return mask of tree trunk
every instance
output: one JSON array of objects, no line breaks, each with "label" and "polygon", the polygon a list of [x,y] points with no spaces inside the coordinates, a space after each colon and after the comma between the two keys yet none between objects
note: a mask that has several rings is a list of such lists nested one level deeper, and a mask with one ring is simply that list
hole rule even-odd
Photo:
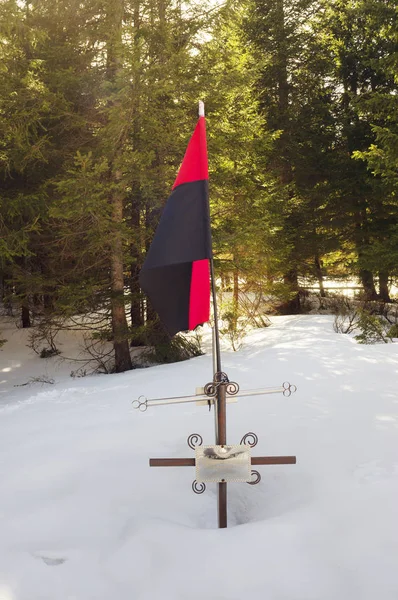
[{"label": "tree trunk", "polygon": [[[140,214],[141,200],[138,194],[134,193],[131,199],[131,205],[130,209],[131,213],[131,229],[134,235],[134,239],[130,249],[131,260],[130,275],[130,283],[131,303],[130,308],[131,324],[133,328],[143,327],[144,322],[143,300],[139,282],[139,275],[141,267],[141,235]],[[139,183],[137,181],[136,188],[138,190]]]},{"label": "tree trunk", "polygon": [[233,275],[233,325],[235,331],[238,323],[239,307],[239,275],[237,267],[235,265]]},{"label": "tree trunk", "polygon": [[298,274],[296,269],[291,269],[288,273],[284,275],[284,282],[287,287],[291,290],[295,292],[297,290],[293,298],[284,303],[280,308],[280,312],[283,314],[297,314],[301,312],[300,298],[298,290]]},{"label": "tree trunk", "polygon": [[365,295],[365,299],[368,301],[373,301],[378,299],[378,295],[375,286],[373,274],[369,270],[361,269],[359,274]]},{"label": "tree trunk", "polygon": [[21,318],[22,328],[27,328],[31,327],[30,313],[28,303],[27,305],[27,300],[24,300],[21,307]]},{"label": "tree trunk", "polygon": [[[276,58],[278,89],[278,115],[273,127],[282,131],[276,145],[279,150],[280,172],[280,179],[283,186],[289,186],[293,181],[293,172],[288,148],[291,135],[291,125],[289,117],[289,90],[288,65],[288,45],[286,31],[285,0],[276,0],[276,33],[277,53]],[[283,311],[287,314],[295,314],[300,312],[300,304],[297,267],[289,265],[294,265],[297,250],[296,241],[298,237],[297,216],[294,212],[285,218],[285,234],[292,244],[292,250],[288,259],[289,269],[284,275],[284,282],[291,292],[295,292],[295,296],[283,305]],[[288,191],[289,196],[292,197],[292,192]]]},{"label": "tree trunk", "polygon": [[366,203],[361,198],[357,198],[357,210],[355,228],[355,242],[357,251],[359,268],[359,276],[364,290],[365,300],[370,301],[378,300],[378,295],[375,286],[373,273],[365,267],[367,266],[364,256],[366,250],[369,251],[370,247],[369,225],[367,216]]},{"label": "tree trunk", "polygon": [[[132,369],[132,365],[128,342],[129,332],[125,311],[124,294],[123,244],[121,234],[116,229],[123,224],[123,198],[120,192],[116,190],[111,199],[113,210],[113,224],[116,225],[114,234],[111,255],[111,308],[113,339],[115,358],[115,372],[122,372]],[[115,179],[120,180],[120,172],[115,172]]]},{"label": "tree trunk", "polygon": [[317,277],[320,290],[320,296],[322,297],[326,297],[326,294],[324,286],[322,269],[320,259],[318,255],[316,255],[314,259],[315,269]]},{"label": "tree trunk", "polygon": [[389,294],[389,290],[388,281],[389,277],[387,272],[379,272],[378,278],[379,280],[379,295],[380,299],[384,302],[390,303],[391,299]]},{"label": "tree trunk", "polygon": [[3,302],[4,302],[5,296],[5,276],[3,272],[1,270],[0,272],[0,301]]},{"label": "tree trunk", "polygon": [[[132,364],[129,347],[129,330],[125,312],[124,291],[124,264],[123,241],[121,230],[123,223],[124,195],[119,186],[123,174],[115,167],[124,138],[125,131],[121,131],[114,145],[114,151],[111,163],[110,176],[114,186],[114,190],[111,194],[110,201],[112,208],[112,239],[110,260],[111,290],[111,316],[115,364],[115,372],[122,372],[132,369]],[[124,0],[115,0],[110,8],[108,16],[108,24],[109,28],[107,46],[107,79],[116,86],[123,67],[122,54],[122,37],[124,6]],[[118,108],[118,101],[110,100],[108,104],[109,110]]]},{"label": "tree trunk", "polygon": [[[140,328],[145,324],[144,314],[143,295],[140,288],[139,281],[139,274],[141,267],[141,214],[143,203],[139,178],[133,173],[132,183],[131,208],[131,228],[134,235],[134,239],[130,249],[131,253],[130,283],[131,301],[130,312],[132,328]],[[140,98],[141,90],[140,71],[139,67],[141,60],[141,53],[140,30],[141,26],[140,7],[140,0],[135,0],[133,16],[134,37],[133,46],[135,70],[132,76],[135,98],[132,120],[132,133],[131,140],[133,151],[140,152],[141,148],[140,137],[140,124],[139,120],[140,110]],[[134,345],[139,345],[144,340],[134,339]]]},{"label": "tree trunk", "polygon": [[235,266],[233,276],[233,303],[234,311],[238,312],[239,302],[239,274],[237,269]]},{"label": "tree trunk", "polygon": [[43,304],[45,311],[49,312],[50,313],[54,311],[54,303],[52,295],[48,294],[44,294],[43,297]]},{"label": "tree trunk", "polygon": [[[145,225],[146,231],[155,232],[158,223],[162,212],[162,205],[167,197],[168,191],[165,181],[165,147],[160,142],[157,146],[152,166],[156,168],[157,174],[157,179],[152,203],[146,203],[145,212]],[[147,333],[146,337],[150,345],[155,346],[162,346],[167,354],[167,347],[171,347],[170,345],[171,339],[158,317],[158,316],[147,297],[146,323],[147,325]],[[158,60],[161,67],[165,66],[166,21],[166,5],[165,0],[158,0],[151,10],[151,18],[153,22],[158,21],[159,41],[159,45],[155,51]],[[149,249],[149,240],[147,240],[148,244],[146,249]]]},{"label": "tree trunk", "polygon": [[144,323],[143,304],[140,290],[139,279],[140,267],[135,261],[131,266],[130,288],[131,294],[131,305],[130,309],[131,323],[133,328],[143,327]]}]

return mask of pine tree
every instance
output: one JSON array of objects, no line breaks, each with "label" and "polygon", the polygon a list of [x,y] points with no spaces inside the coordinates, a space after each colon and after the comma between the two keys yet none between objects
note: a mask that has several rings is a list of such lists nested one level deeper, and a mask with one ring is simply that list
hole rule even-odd
[{"label": "pine tree", "polygon": [[333,240],[324,225],[323,211],[325,188],[329,171],[329,160],[333,144],[332,90],[327,78],[328,64],[323,55],[316,31],[315,17],[319,3],[309,0],[293,1],[287,0],[250,0],[248,8],[245,30],[257,63],[257,79],[256,90],[261,112],[264,117],[267,131],[274,135],[274,143],[265,153],[267,168],[275,179],[268,209],[276,225],[273,247],[278,256],[285,284],[293,294],[284,309],[292,313],[300,310],[298,291],[301,277],[316,277],[322,286],[321,256],[334,248]]},{"label": "pine tree", "polygon": [[368,39],[366,61],[369,86],[359,99],[357,109],[359,116],[370,124],[373,139],[366,150],[358,150],[354,153],[355,157],[366,162],[380,191],[378,201],[371,215],[371,225],[372,243],[364,258],[369,269],[378,274],[380,299],[389,302],[389,280],[391,276],[397,277],[398,207],[396,200],[397,177],[396,166],[398,159],[398,106],[397,95],[398,87],[397,76],[398,57],[397,29],[398,8],[395,2],[368,2],[362,4],[361,10],[367,25],[366,29],[373,45]]},{"label": "pine tree", "polygon": [[261,151],[272,143],[271,136],[263,131],[264,123],[251,89],[255,83],[252,56],[245,46],[241,32],[244,10],[240,3],[230,2],[213,18],[212,37],[202,48],[199,58],[198,70],[206,103],[208,134],[210,196],[216,276],[220,283],[222,292],[227,291],[226,297],[232,296],[230,301],[222,302],[221,317],[231,316],[231,327],[236,329],[238,318],[242,311],[249,313],[273,287],[274,261],[270,248],[270,223],[266,207],[268,178],[265,174]]},{"label": "pine tree", "polygon": [[336,139],[336,167],[340,177],[336,177],[335,194],[339,199],[340,220],[344,220],[342,227],[344,237],[355,251],[357,257],[354,267],[361,280],[366,298],[371,300],[378,298],[374,277],[378,272],[380,296],[385,300],[389,300],[387,284],[391,262],[385,260],[386,254],[374,250],[384,247],[395,219],[393,203],[384,183],[370,172],[362,160],[358,160],[375,141],[375,133],[372,126],[374,102],[380,97],[389,97],[397,92],[393,78],[385,67],[385,62],[390,60],[396,50],[396,43],[385,34],[396,15],[396,8],[393,2],[376,0],[352,0],[346,3],[336,0],[327,10],[327,43],[331,51],[334,64],[333,75],[338,96],[336,108],[340,127]]}]

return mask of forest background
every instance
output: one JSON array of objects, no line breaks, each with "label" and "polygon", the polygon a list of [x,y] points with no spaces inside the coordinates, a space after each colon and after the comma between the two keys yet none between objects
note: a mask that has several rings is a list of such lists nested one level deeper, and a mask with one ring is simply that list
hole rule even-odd
[{"label": "forest background", "polygon": [[170,342],[138,286],[138,274],[196,121],[198,99],[206,101],[213,242],[218,289],[227,293],[222,310],[223,321],[234,331],[243,313],[261,321],[265,304],[285,313],[300,313],[304,288],[316,285],[325,297],[325,279],[358,281],[363,300],[391,302],[390,291],[398,276],[398,6],[395,0],[228,0],[219,4],[202,0],[0,0],[0,289],[3,305],[22,327],[36,326],[31,345],[37,350],[45,338],[49,352],[58,353],[54,336],[64,328],[86,330],[88,351],[102,361],[101,343],[111,344],[112,369],[118,372],[133,368],[132,346],[157,347],[157,360],[171,360],[179,354],[195,352],[194,344],[180,336]]}]

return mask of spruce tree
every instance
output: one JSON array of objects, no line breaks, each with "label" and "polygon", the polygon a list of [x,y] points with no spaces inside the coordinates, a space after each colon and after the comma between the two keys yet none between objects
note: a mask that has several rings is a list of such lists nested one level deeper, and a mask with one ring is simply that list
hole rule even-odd
[{"label": "spruce tree", "polygon": [[291,291],[291,299],[283,309],[296,313],[300,308],[298,291],[301,277],[317,278],[322,287],[322,256],[333,249],[334,243],[323,224],[323,204],[333,141],[332,90],[327,78],[328,64],[320,50],[321,46],[315,30],[315,16],[319,6],[318,2],[307,0],[294,1],[286,0],[250,0],[244,30],[257,63],[256,93],[261,113],[265,121],[265,131],[273,134],[274,142],[264,153],[267,170],[272,174],[275,181],[267,208],[275,224],[273,248],[278,255],[285,286]]},{"label": "spruce tree", "polygon": [[[391,261],[386,260],[386,253],[379,250],[385,246],[394,229],[395,215],[394,201],[385,184],[376,173],[372,174],[362,159],[368,148],[374,144],[375,138],[374,120],[379,118],[374,110],[379,98],[396,95],[396,83],[386,67],[396,51],[396,43],[387,33],[396,17],[396,8],[393,2],[374,0],[352,0],[346,3],[337,0],[327,7],[325,25],[326,38],[333,60],[333,75],[337,95],[336,112],[339,127],[336,138],[336,174],[334,189],[340,215],[341,230],[346,242],[357,253],[354,268],[362,283],[366,298],[371,300],[379,297],[389,301],[387,283],[392,266]],[[376,273],[379,279],[379,295],[376,289],[375,278]]]}]

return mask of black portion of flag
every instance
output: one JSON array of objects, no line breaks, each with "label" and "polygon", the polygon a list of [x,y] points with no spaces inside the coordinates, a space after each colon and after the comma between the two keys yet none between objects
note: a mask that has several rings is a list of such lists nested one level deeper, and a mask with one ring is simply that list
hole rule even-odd
[{"label": "black portion of flag", "polygon": [[183,184],[174,189],[168,200],[164,209],[156,232],[144,264],[143,270],[177,263],[193,261],[211,257],[210,220],[208,202],[208,181],[197,181]]},{"label": "black portion of flag", "polygon": [[153,306],[170,335],[188,329],[192,262],[211,257],[210,219],[208,199],[208,180],[203,180],[181,184],[175,188],[170,196],[164,209],[154,238],[140,274],[140,285],[150,298]]},{"label": "black portion of flag", "polygon": [[140,282],[142,287],[150,297],[153,307],[158,314],[166,329],[170,336],[180,331],[185,331],[189,329],[189,312],[190,290],[192,267],[192,262],[164,266],[148,270],[141,271],[140,278]]}]

